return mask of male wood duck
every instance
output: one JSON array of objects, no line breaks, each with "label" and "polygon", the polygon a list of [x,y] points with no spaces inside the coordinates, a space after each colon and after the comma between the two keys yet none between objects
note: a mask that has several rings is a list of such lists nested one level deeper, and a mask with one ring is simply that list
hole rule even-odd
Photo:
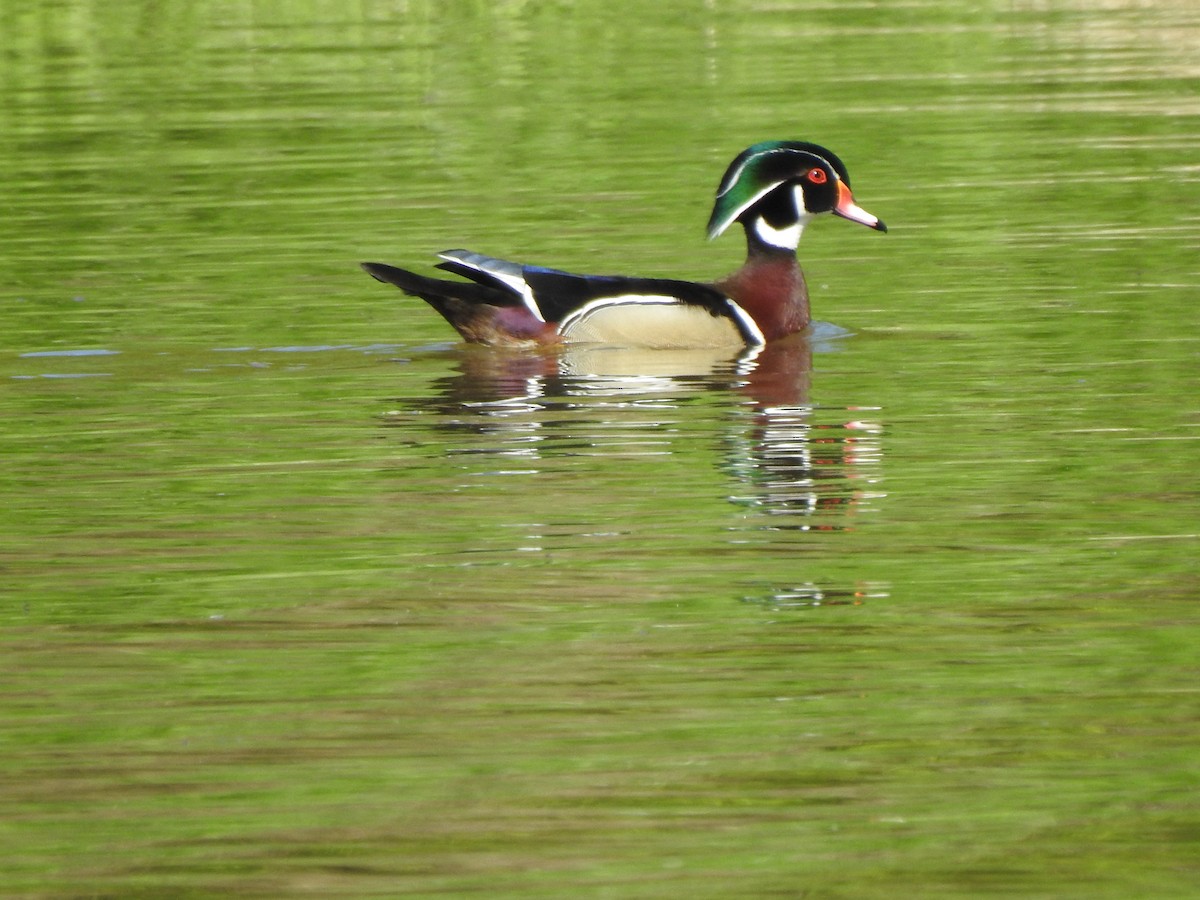
[{"label": "male wood duck", "polygon": [[527,346],[583,342],[610,343],[657,348],[685,348],[758,346],[804,329],[810,322],[809,298],[796,251],[803,228],[817,215],[830,213],[882,232],[886,225],[855,203],[844,163],[828,149],[807,142],[767,141],[748,147],[732,161],[721,180],[707,230],[712,240],[736,221],[743,225],[748,247],[746,263],[731,275],[710,283],[639,277],[582,275],[501,260],[464,250],[448,250],[437,255],[444,261],[436,267],[464,277],[467,281],[434,279],[380,263],[363,263],[363,268],[375,278],[425,300],[469,342],[494,345]]}]

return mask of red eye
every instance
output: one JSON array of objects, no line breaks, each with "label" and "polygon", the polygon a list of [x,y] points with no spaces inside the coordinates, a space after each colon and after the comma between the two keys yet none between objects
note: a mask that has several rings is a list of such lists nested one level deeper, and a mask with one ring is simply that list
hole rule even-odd
[{"label": "red eye", "polygon": [[807,173],[807,179],[814,184],[823,184],[827,182],[827,175],[824,170],[818,168],[814,168]]}]

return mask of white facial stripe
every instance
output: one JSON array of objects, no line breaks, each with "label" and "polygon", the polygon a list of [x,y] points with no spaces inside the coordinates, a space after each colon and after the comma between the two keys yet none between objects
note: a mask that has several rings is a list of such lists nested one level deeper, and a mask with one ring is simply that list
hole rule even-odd
[{"label": "white facial stripe", "polygon": [[[728,182],[723,189],[719,190],[717,197],[724,196],[740,180],[742,173],[749,164],[759,157],[770,154],[789,153],[815,155],[806,151],[790,148],[776,148],[764,149],[746,158],[738,168],[728,176]],[[782,182],[775,182],[776,185]]]},{"label": "white facial stripe", "polygon": [[722,190],[719,191],[717,195],[719,197],[727,193],[740,180],[742,173],[749,164],[760,156],[770,152],[779,152],[777,151],[764,150],[747,157],[738,168],[727,176],[727,183]]},{"label": "white facial stripe", "polygon": [[798,216],[802,219],[809,214],[805,201],[803,187],[799,184],[794,184],[793,189],[794,205]]},{"label": "white facial stripe", "polygon": [[780,181],[769,184],[758,193],[744,203],[734,211],[727,215],[725,220],[715,232],[710,237],[717,237],[731,224],[749,208],[758,202],[765,196],[784,183]]},{"label": "white facial stripe", "polygon": [[[809,151],[789,148],[775,148],[761,151],[747,158],[734,172],[730,173],[724,186],[717,194],[718,198],[728,193],[738,182],[747,166],[759,157],[768,154],[789,153],[800,154],[821,159]],[[769,193],[786,181],[780,180],[769,184],[730,214],[715,232],[709,236],[713,238],[718,236],[743,213]],[[801,216],[807,211],[803,201],[803,191],[799,185],[794,185],[796,197],[796,209]],[[831,164],[825,163],[831,168]]]}]

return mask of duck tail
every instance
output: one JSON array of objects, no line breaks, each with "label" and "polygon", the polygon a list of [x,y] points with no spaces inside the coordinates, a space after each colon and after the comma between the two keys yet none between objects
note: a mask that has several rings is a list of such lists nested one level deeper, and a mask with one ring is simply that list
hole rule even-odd
[{"label": "duck tail", "polygon": [[468,342],[502,345],[550,343],[556,334],[553,328],[531,314],[510,291],[477,282],[437,279],[424,276],[387,264],[366,262],[361,264],[365,271],[379,281],[396,286],[402,291],[425,300]]}]

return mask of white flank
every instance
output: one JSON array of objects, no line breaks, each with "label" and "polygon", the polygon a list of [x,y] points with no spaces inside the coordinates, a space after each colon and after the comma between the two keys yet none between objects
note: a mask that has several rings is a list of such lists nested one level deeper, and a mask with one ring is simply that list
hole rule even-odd
[{"label": "white flank", "polygon": [[[626,295],[593,300],[566,316],[560,324],[559,330],[564,340],[573,343],[604,343],[638,347],[669,349],[733,347],[745,346],[747,341],[735,322],[722,316],[715,316],[702,307],[687,304],[668,295]],[[731,302],[731,311],[744,326],[749,321],[748,333],[762,336],[745,311]]]}]

